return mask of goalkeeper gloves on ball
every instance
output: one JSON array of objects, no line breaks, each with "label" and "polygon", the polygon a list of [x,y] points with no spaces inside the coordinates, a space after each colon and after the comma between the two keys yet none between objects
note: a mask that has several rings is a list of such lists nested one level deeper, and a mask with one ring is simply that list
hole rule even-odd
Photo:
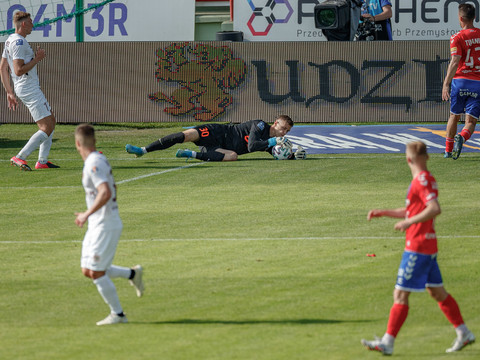
[{"label": "goalkeeper gloves on ball", "polygon": [[295,159],[298,160],[302,160],[306,159],[307,155],[306,150],[304,150],[299,144],[296,151],[294,154]]},{"label": "goalkeeper gloves on ball", "polygon": [[292,143],[291,142],[288,138],[284,137],[276,137],[276,145],[281,145],[288,148],[292,149],[293,147]]}]

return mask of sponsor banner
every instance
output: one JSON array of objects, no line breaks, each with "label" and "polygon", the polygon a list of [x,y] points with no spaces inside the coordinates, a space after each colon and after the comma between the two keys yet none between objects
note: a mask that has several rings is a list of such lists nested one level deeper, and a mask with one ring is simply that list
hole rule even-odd
[{"label": "sponsor banner", "polygon": [[[321,41],[326,40],[320,29],[315,29],[314,18],[314,7],[324,0],[236,0],[234,10],[234,29],[244,33],[244,39],[248,41]],[[394,40],[448,40],[450,36],[460,30],[458,18],[458,4],[465,2],[474,4],[477,9],[476,23],[479,23],[479,0],[470,1],[450,0],[445,1],[433,0],[389,0],[392,4],[392,27]]]},{"label": "sponsor banner", "polygon": [[[99,7],[84,14],[84,42],[105,41],[194,41],[195,10],[195,2],[191,0],[162,1],[154,0],[144,0],[140,3],[132,0],[116,0],[106,5]],[[13,28],[12,18],[14,13],[19,10],[29,12],[35,24],[59,17],[74,13],[76,8],[76,0],[57,2],[42,0],[18,1],[0,1],[0,30],[5,30]],[[76,42],[76,18],[71,18],[36,28],[28,38],[29,42]],[[84,8],[93,5],[87,1],[84,1]],[[8,35],[0,36],[4,42]],[[100,3],[100,0],[94,3]]]},{"label": "sponsor banner", "polygon": [[[355,126],[294,126],[287,136],[291,140],[295,147],[300,145],[306,149],[308,154],[341,154],[364,153],[404,153],[406,144],[413,141],[420,140],[427,145],[429,153],[444,153],[445,147],[446,125],[425,125],[418,124],[414,125],[377,125]],[[463,146],[462,153],[471,152],[480,152],[480,142],[478,138],[479,130]]]},{"label": "sponsor banner", "polygon": [[[47,56],[38,66],[41,86],[59,122],[193,122],[241,122],[253,119],[271,121],[279,114],[288,114],[298,123],[445,122],[449,115],[449,103],[441,100],[442,85],[449,58],[449,41],[415,41],[411,42],[297,42],[293,43],[219,42],[168,42],[32,43],[45,48]],[[1,111],[0,122],[32,122],[23,104],[18,111]],[[5,99],[5,92],[1,86],[0,99]],[[6,110],[6,101],[0,104]]]}]

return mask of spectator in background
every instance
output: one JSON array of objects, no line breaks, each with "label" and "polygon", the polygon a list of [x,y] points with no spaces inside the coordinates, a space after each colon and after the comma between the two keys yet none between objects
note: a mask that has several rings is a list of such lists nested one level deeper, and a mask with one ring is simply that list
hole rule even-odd
[{"label": "spectator in background", "polygon": [[363,3],[361,13],[361,21],[354,40],[358,41],[367,40],[367,41],[380,40],[393,40],[392,35],[391,19],[392,15],[392,4],[387,0],[364,0]]}]

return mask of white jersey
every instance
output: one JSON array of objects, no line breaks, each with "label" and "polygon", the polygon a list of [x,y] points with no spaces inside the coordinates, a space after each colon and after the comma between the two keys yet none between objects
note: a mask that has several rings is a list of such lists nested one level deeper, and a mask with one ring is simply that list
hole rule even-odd
[{"label": "white jersey", "polygon": [[15,93],[20,96],[29,94],[38,89],[40,89],[38,76],[36,66],[35,66],[27,73],[21,76],[17,76],[13,70],[13,61],[19,59],[23,60],[25,64],[29,63],[35,56],[34,52],[27,40],[21,35],[14,33],[7,38],[3,52],[2,57],[7,59],[10,68],[12,80],[13,80]]},{"label": "white jersey", "polygon": [[94,227],[101,226],[107,228],[115,228],[122,227],[122,223],[118,211],[118,205],[116,199],[116,186],[114,181],[112,169],[106,157],[102,154],[96,151],[90,153],[85,161],[82,176],[82,183],[85,190],[87,208],[91,208],[98,193],[97,188],[101,184],[106,182],[110,189],[112,196],[104,206],[88,217],[88,225],[89,229]]}]

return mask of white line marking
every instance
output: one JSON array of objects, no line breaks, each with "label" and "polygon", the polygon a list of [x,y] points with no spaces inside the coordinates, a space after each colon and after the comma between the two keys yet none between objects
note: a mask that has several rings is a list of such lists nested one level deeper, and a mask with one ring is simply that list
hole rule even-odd
[{"label": "white line marking", "polygon": [[187,165],[175,168],[165,170],[158,172],[143,175],[129,179],[122,180],[115,183],[118,185],[134,181],[153,176],[159,175],[170,172],[180,170],[191,167],[201,165],[206,163],[204,162],[197,162],[199,163],[194,163]]},{"label": "white line marking", "polygon": [[[357,237],[351,236],[353,237],[303,237],[263,238],[257,237],[259,238],[168,238],[160,239],[162,238],[152,239],[120,239],[120,242],[189,242],[212,241],[282,241],[329,240],[404,240],[404,237],[388,237],[378,236],[380,237],[370,236]],[[0,240],[0,244],[58,244],[81,243],[83,240],[72,240],[66,241],[54,240],[14,241],[6,240],[4,241]],[[450,236],[437,236],[438,239],[460,238],[479,239],[480,235],[454,235]]]},{"label": "white line marking", "polygon": [[[159,175],[170,172],[180,170],[191,167],[201,165],[207,162],[199,162],[197,163],[192,163],[188,165],[183,166],[169,169],[158,172],[143,175],[129,179],[126,179],[116,182],[117,185],[126,183],[130,182],[153,176]],[[24,190],[31,189],[52,189],[75,188],[79,188],[79,186],[0,186],[0,189],[20,189]]]}]

